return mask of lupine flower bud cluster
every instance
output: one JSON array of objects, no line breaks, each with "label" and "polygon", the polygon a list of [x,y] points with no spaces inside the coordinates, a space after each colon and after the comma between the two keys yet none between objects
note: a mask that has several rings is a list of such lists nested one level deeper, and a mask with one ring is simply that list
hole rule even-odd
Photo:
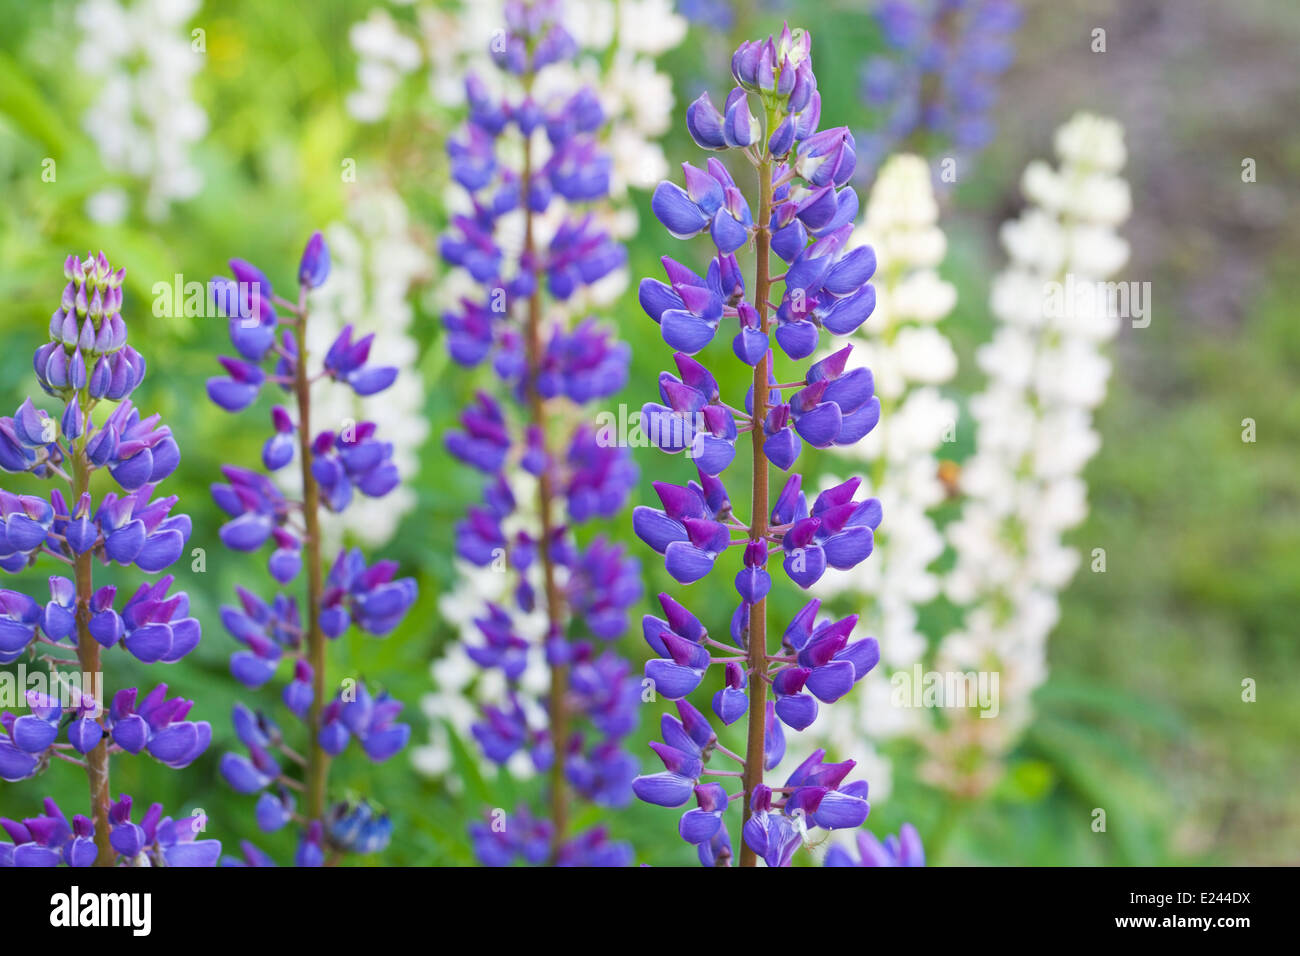
[{"label": "lupine flower bud cluster", "polygon": [[[849,182],[855,169],[855,139],[846,128],[819,130],[821,106],[807,32],[786,27],[779,36],[742,44],[731,60],[736,85],[719,110],[705,93],[687,108],[687,129],[699,147],[722,154],[700,168],[684,163],[684,184],[661,183],[651,207],[672,236],[683,239],[707,232],[715,251],[703,276],[665,256],[666,282],[647,277],[640,286],[641,304],[674,351],[675,371],[660,374],[659,398],[642,409],[642,426],[664,452],[689,454],[699,478],[682,486],[656,482],[662,508],[640,507],[634,511],[634,531],[663,558],[669,574],[685,585],[705,579],[721,564],[732,574],[739,601],[728,630],[713,632],[674,596],[660,594],[663,617],[646,615],[642,632],[656,655],[644,671],[660,695],[676,701],[677,714],[662,717],[662,740],[650,744],[665,768],[633,782],[640,799],[669,808],[697,803],[680,818],[679,833],[696,848],[702,865],[729,865],[735,853],[726,813],[732,801],[744,807],[740,863],[787,866],[811,828],[857,828],[869,813],[866,781],[848,781],[855,761],[829,762],[817,748],[775,789],[763,780],[785,757],[785,729],[802,732],[816,721],[820,708],[844,697],[878,662],[876,638],[852,638],[857,616],[823,616],[819,600],[810,600],[785,627],[778,653],[767,642],[766,598],[775,586],[767,559],[779,553],[786,578],[806,591],[831,568],[853,569],[868,557],[883,513],[877,498],[858,498],[858,477],[828,488],[810,502],[799,473],[791,473],[773,500],[769,500],[769,463],[788,472],[807,446],[850,446],[876,427],[881,412],[870,369],[850,366],[853,345],[834,350],[832,339],[855,331],[873,312],[875,256],[869,246],[849,247],[859,201]],[[725,326],[736,358],[755,369],[749,394],[727,401],[700,354]],[[716,665],[726,681],[710,701],[714,716],[724,727],[748,715],[748,746],[744,757],[723,747],[710,719],[686,700]],[[749,520],[742,519],[722,478],[744,433],[749,433],[754,467]],[[759,200],[756,214],[721,157],[747,160],[759,173]],[[753,285],[747,287],[736,253],[752,244],[759,256]],[[794,371],[777,373],[774,347],[784,353]],[[739,780],[742,788],[730,793],[710,776]],[[709,766],[723,757],[741,764],[740,772]],[[772,275],[769,250],[786,265],[783,275]],[[832,348],[827,357],[800,367],[820,346]]]},{"label": "lupine flower bud cluster", "polygon": [[966,608],[963,628],[944,637],[936,656],[937,666],[951,671],[994,667],[1000,674],[1000,715],[995,721],[964,711],[943,730],[935,728],[922,738],[933,759],[923,770],[932,781],[959,793],[982,793],[1001,776],[1000,759],[1030,719],[1030,694],[1046,678],[1046,643],[1059,615],[1057,596],[1077,569],[1078,553],[1063,543],[1063,535],[1087,516],[1086,485],[1080,473],[1101,443],[1092,426],[1092,411],[1104,399],[1110,364],[1100,347],[1117,333],[1121,318],[1107,281],[1128,260],[1128,243],[1115,232],[1131,211],[1129,187],[1119,175],[1126,157],[1121,125],[1087,113],[1074,116],[1056,132],[1057,169],[1039,160],[1027,166],[1021,185],[1032,205],[1002,229],[1001,240],[1011,260],[992,285],[991,308],[999,323],[993,338],[976,356],[988,379],[984,392],[970,402],[977,429],[975,454],[963,465],[960,485],[966,496],[961,517],[947,529],[957,560],[945,583],[949,598]]},{"label": "lupine flower bud cluster", "polygon": [[918,141],[966,153],[978,152],[990,143],[994,132],[990,112],[996,101],[998,80],[1014,60],[1013,39],[1023,16],[1017,0],[884,0],[876,6],[875,17],[893,54],[872,57],[863,65],[861,88],[864,101],[881,112],[882,122],[872,131],[863,135],[864,162],[871,169],[905,141]]},{"label": "lupine flower bud cluster", "polygon": [[[372,761],[388,760],[408,743],[410,727],[397,720],[403,704],[352,679],[327,700],[326,645],[355,626],[372,636],[384,637],[397,626],[416,600],[416,583],[389,560],[368,564],[360,549],[340,549],[326,570],[319,510],[340,513],[357,497],[382,498],[400,483],[391,448],[372,422],[346,420],[323,427],[311,420],[313,382],[329,380],[363,397],[380,393],[393,384],[398,370],[369,360],[374,334],[356,335],[351,325],[343,326],[321,358],[319,371],[309,373],[303,353],[310,322],[310,295],[330,276],[330,253],[320,232],[309,239],[300,261],[295,300],[279,298],[266,274],[245,260],[231,260],[232,277],[212,281],[213,298],[229,322],[231,340],[239,356],[220,359],[227,376],[209,379],[207,392],[215,403],[231,413],[249,408],[266,387],[283,393],[287,404],[270,408],[270,431],[261,458],[268,473],[298,465],[302,498],[289,497],[263,472],[230,465],[221,469],[226,482],[213,485],[213,498],[230,519],[219,529],[222,542],[235,551],[254,552],[271,545],[267,568],[275,593],[268,598],[238,587],[239,603],[221,608],[222,625],[242,647],[231,657],[231,673],[245,687],[256,690],[271,682],[287,663],[293,674],[279,694],[290,715],[303,725],[307,756],[299,755],[270,716],[238,705],[233,714],[235,730],[248,755],[227,752],[221,760],[221,773],[236,792],[260,794],[255,815],[259,828],[270,833],[297,821],[303,825],[296,865],[319,865],[336,853],[382,851],[392,830],[385,815],[366,801],[327,805],[326,761],[343,753],[353,740]],[[287,590],[306,571],[305,607]],[[303,786],[276,757],[303,764]],[[244,862],[262,859],[260,852],[245,848]],[[293,794],[305,790],[302,808]]]},{"label": "lupine flower bud cluster", "polygon": [[[465,367],[489,362],[508,401],[481,391],[461,416],[462,429],[447,436],[446,447],[456,459],[484,474],[485,497],[456,528],[456,554],[471,565],[509,574],[514,591],[482,608],[464,649],[480,669],[503,676],[504,695],[486,706],[471,730],[486,757],[502,765],[525,753],[536,772],[550,774],[549,811],[536,827],[522,814],[470,833],[483,862],[629,863],[630,851],[595,832],[571,834],[565,824],[567,790],[607,807],[627,803],[636,762],[619,743],[635,727],[639,687],[627,663],[598,645],[620,637],[627,626],[627,610],[641,595],[638,563],[601,538],[580,545],[572,526],[619,512],[638,476],[627,450],[600,442],[591,427],[571,425],[581,404],[615,394],[626,381],[629,350],[592,319],[569,324],[570,299],[624,264],[625,252],[580,204],[602,199],[609,189],[610,160],[598,145],[605,116],[595,92],[585,87],[557,92],[542,81],[548,67],[571,59],[577,46],[560,18],[559,3],[506,4],[504,35],[491,49],[502,74],[517,78],[510,93],[499,97],[476,73],[467,77],[468,124],[449,145],[453,178],[468,192],[471,212],[455,217],[440,247],[445,261],[466,271],[479,287],[443,316],[450,355]],[[550,675],[544,704],[530,697],[520,678],[539,655]],[[534,615],[545,617],[539,644],[524,626]],[[523,167],[511,164],[522,140]],[[512,230],[522,215],[522,242]]]},{"label": "lupine flower bud cluster", "polygon": [[[124,269],[114,270],[103,252],[84,258],[69,256],[63,269],[67,283],[49,325],[49,342],[36,350],[33,363],[39,385],[62,406],[46,411],[27,398],[12,417],[0,418],[0,469],[67,484],[44,495],[17,495],[0,489],[0,569],[18,574],[44,556],[60,561],[70,576],[51,575],[46,596],[0,588],[0,664],[26,660],[48,664],[51,694],[27,690],[25,714],[0,713],[0,780],[17,781],[43,773],[55,759],[83,767],[92,786],[89,813],[68,819],[53,800],[46,799],[44,814],[20,821],[0,819],[12,843],[0,845],[0,865],[214,865],[221,850],[217,840],[195,839],[202,826],[162,817],[162,805],[153,804],[141,825],[129,823],[131,796],[109,797],[111,757],[145,753],[168,768],[184,769],[205,752],[213,736],[208,721],[189,720],[192,701],[167,697],[167,684],[159,684],[141,698],[138,688],[116,688],[106,702],[101,652],[119,648],[144,663],[176,663],[197,647],[202,633],[184,591],[172,591],[173,575],[146,581],[122,601],[115,585],[94,586],[94,565],[134,566],[147,575],[157,575],[181,557],[192,530],[189,516],[173,512],[176,496],[154,498],[155,487],[175,470],[180,460],[179,446],[157,415],[142,419],[129,397],[145,377],[145,361],[127,341],[127,325],[121,313]],[[89,489],[92,473],[105,470],[119,488],[95,500]],[[97,426],[92,413],[102,400],[119,403]]]}]

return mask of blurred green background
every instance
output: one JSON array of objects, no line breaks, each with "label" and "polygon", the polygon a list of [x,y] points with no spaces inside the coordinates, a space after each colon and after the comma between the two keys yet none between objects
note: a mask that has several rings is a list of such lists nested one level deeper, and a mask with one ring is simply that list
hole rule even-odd
[{"label": "blurred green background", "polygon": [[[1028,160],[1050,155],[1051,132],[1079,107],[1114,115],[1126,124],[1135,212],[1124,231],[1134,250],[1123,277],[1153,283],[1153,323],[1121,333],[1109,395],[1097,421],[1104,445],[1088,470],[1092,515],[1070,538],[1080,549],[1107,548],[1107,574],[1080,573],[1065,595],[1035,720],[994,794],[967,806],[915,781],[915,754],[897,749],[892,795],[874,804],[869,826],[882,835],[909,819],[925,834],[948,833],[934,862],[1006,864],[1295,863],[1300,857],[1300,648],[1300,455],[1300,347],[1297,200],[1300,7],[1257,0],[1235,2],[1028,2],[1015,65],[1001,85],[996,139],[960,179],[943,212],[952,247],[943,273],[959,287],[959,306],[945,324],[964,365],[953,394],[979,388],[971,354],[991,334],[987,281],[1005,262],[995,242],[997,224],[1020,209],[1018,176]],[[215,769],[230,740],[230,704],[272,697],[238,692],[225,663],[234,645],[216,618],[236,583],[262,584],[264,558],[224,552],[215,533],[222,520],[206,491],[223,463],[255,464],[264,438],[264,413],[230,417],[207,401],[202,385],[226,344],[225,321],[153,317],[150,287],[177,274],[202,282],[240,255],[288,283],[308,232],[342,217],[350,185],[340,182],[340,162],[354,157],[360,182],[387,182],[405,198],[431,256],[442,225],[445,135],[457,120],[418,88],[405,91],[392,121],[362,127],[342,107],[357,74],[347,30],[370,10],[370,2],[206,3],[189,23],[206,31],[205,64],[192,83],[209,128],[189,151],[205,185],[156,222],[141,213],[139,182],[105,170],[80,121],[96,85],[76,69],[72,3],[0,1],[0,331],[0,409],[13,410],[35,386],[30,364],[62,287],[61,263],[68,252],[103,249],[128,271],[124,315],[151,368],[136,404],[162,413],[180,441],[184,462],[165,487],[194,519],[193,546],[207,549],[207,571],[174,570],[205,627],[204,644],[179,666],[146,668],[111,654],[111,687],[164,680],[214,726],[215,744],[191,770],[172,773],[145,759],[115,760],[112,787],[179,812],[201,808],[229,851],[245,837],[287,860],[290,834],[263,837],[252,822],[253,800],[230,793]],[[415,486],[419,504],[382,552],[420,580],[420,604],[386,641],[350,635],[333,648],[336,676],[360,674],[406,701],[415,746],[428,736],[419,700],[429,689],[428,664],[455,635],[438,616],[436,597],[454,584],[451,526],[480,489],[465,468],[449,467],[440,439],[483,377],[447,367],[437,314],[417,292],[416,336],[431,431]],[[826,124],[871,122],[858,97],[857,68],[882,43],[866,2],[823,0],[735,9],[732,32],[697,27],[660,64],[674,79],[679,110],[703,89],[724,93],[728,53],[739,39],[778,30],[783,16],[812,30]],[[462,750],[450,789],[416,775],[405,755],[376,767],[352,750],[334,769],[335,794],[351,788],[375,798],[393,814],[396,836],[384,857],[360,863],[470,864],[465,825],[483,810],[534,797],[535,785],[483,774]],[[694,854],[676,838],[676,813],[639,804],[619,812],[587,810],[579,822],[604,821],[648,863],[691,863]],[[620,400],[639,408],[669,353],[636,303],[634,283],[606,317],[634,347],[631,382]],[[0,815],[29,816],[48,792],[72,812],[85,800],[81,774],[57,765],[40,779],[0,786]],[[638,194],[643,229],[630,244],[632,278],[655,273],[669,246]],[[133,199],[126,219],[108,228],[86,218],[86,198],[112,183]],[[640,448],[641,501],[652,500],[651,479],[685,477],[685,464]],[[692,606],[702,618],[725,621],[732,599],[720,588]],[[671,162],[696,156],[678,120],[664,143]],[[652,596],[669,580],[635,540]],[[661,708],[652,707],[630,747],[641,749]],[[1092,28],[1108,30],[1108,53],[1089,52]],[[1108,833],[1090,831],[1091,808],[1107,808]],[[640,661],[646,650],[633,628],[622,649]],[[19,579],[33,594],[43,588],[44,567]],[[1258,182],[1241,182],[1242,158],[1257,160]],[[34,492],[37,482],[5,475],[6,489]],[[1257,681],[1258,702],[1241,702],[1242,679]],[[1242,421],[1257,421],[1258,441],[1241,442]],[[781,594],[773,616],[794,612],[794,595]],[[42,181],[43,160],[57,163],[56,181]],[[627,525],[603,530],[631,540]]]}]

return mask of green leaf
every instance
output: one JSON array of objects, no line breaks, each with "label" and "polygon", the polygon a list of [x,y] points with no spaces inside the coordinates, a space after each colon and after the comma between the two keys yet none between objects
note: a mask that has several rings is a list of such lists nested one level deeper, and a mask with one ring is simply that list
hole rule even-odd
[{"label": "green leaf", "polygon": [[54,159],[61,159],[77,135],[62,122],[58,109],[50,109],[47,99],[10,57],[0,52],[0,112],[10,117],[18,128],[43,145]]}]

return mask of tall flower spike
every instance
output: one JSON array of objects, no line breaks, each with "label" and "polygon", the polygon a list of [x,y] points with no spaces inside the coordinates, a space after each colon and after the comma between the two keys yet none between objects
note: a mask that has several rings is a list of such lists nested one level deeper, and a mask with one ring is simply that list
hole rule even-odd
[{"label": "tall flower spike", "polygon": [[1092,426],[1092,411],[1104,400],[1110,364],[1100,347],[1117,333],[1120,323],[1111,278],[1126,262],[1130,246],[1115,230],[1130,214],[1130,188],[1120,175],[1126,156],[1122,127],[1115,121],[1081,112],[1056,131],[1057,168],[1038,160],[1026,167],[1021,188],[1032,205],[1002,228],[1001,239],[1010,261],[994,281],[989,302],[998,322],[992,339],[976,355],[989,383],[970,403],[977,430],[975,452],[961,467],[959,486],[965,496],[960,517],[946,529],[957,558],[944,586],[949,598],[965,609],[963,627],[941,639],[934,665],[945,670],[992,669],[999,673],[998,720],[979,720],[975,709],[947,711],[955,717],[947,728],[922,727],[918,730],[931,759],[922,768],[927,778],[953,793],[983,793],[1001,778],[1003,757],[1031,717],[1030,695],[1046,676],[1047,641],[1057,617],[1057,594],[1068,583],[1078,563],[1078,553],[1063,544],[1062,535],[1087,515],[1086,486],[1079,475],[1101,442]]},{"label": "tall flower spike", "polygon": [[995,131],[989,114],[996,100],[998,81],[1015,60],[1014,37],[1023,19],[1019,0],[884,0],[876,6],[875,15],[891,53],[870,57],[861,68],[862,99],[880,120],[870,132],[862,134],[864,169],[871,172],[886,156],[905,146],[932,159],[946,149],[972,155],[988,145]]},{"label": "tall flower spike", "polygon": [[[277,384],[291,396],[291,405],[271,408],[272,431],[261,456],[268,471],[281,470],[297,459],[301,500],[292,500],[261,472],[230,466],[222,468],[226,483],[212,486],[214,500],[232,518],[220,530],[222,541],[235,551],[252,552],[274,543],[267,566],[274,595],[269,601],[246,589],[238,589],[239,605],[221,608],[222,624],[243,648],[231,655],[231,675],[251,690],[272,682],[287,663],[293,672],[278,695],[291,716],[301,723],[303,743],[290,746],[276,723],[237,704],[234,725],[248,756],[226,753],[219,768],[228,783],[239,793],[261,792],[254,815],[259,828],[269,833],[298,818],[304,825],[295,864],[318,865],[343,853],[376,853],[386,848],[392,827],[383,816],[374,822],[369,804],[329,804],[328,763],[355,741],[372,762],[386,761],[408,743],[410,726],[397,721],[403,704],[356,681],[330,699],[327,644],[353,627],[379,638],[392,632],[416,601],[417,585],[390,560],[368,564],[360,549],[342,549],[330,560],[322,538],[322,511],[343,512],[356,498],[382,498],[397,488],[401,477],[391,460],[393,449],[371,422],[346,419],[322,430],[313,383],[370,396],[392,386],[398,371],[369,361],[373,335],[358,336],[346,325],[323,352],[321,370],[311,372],[311,298],[328,280],[332,260],[323,236],[316,232],[307,242],[297,270],[298,289],[293,301],[278,297],[268,276],[246,261],[230,260],[233,279],[215,279],[212,286],[218,305],[229,317],[232,343],[245,360],[221,360],[226,369],[239,368],[243,381]],[[229,403],[230,378],[209,382],[210,397],[229,412],[249,406],[256,394]],[[291,778],[276,760],[276,753],[301,766],[302,779]],[[255,340],[248,338],[249,326],[266,332]],[[305,569],[305,582],[290,590]]]},{"label": "tall flower spike", "polygon": [[[469,195],[474,217],[457,217],[441,244],[442,258],[478,283],[445,318],[451,357],[463,366],[489,362],[501,383],[498,395],[479,394],[445,444],[453,456],[486,476],[484,501],[456,527],[456,554],[471,564],[508,571],[514,592],[467,611],[465,654],[505,689],[469,729],[487,758],[499,764],[527,764],[548,779],[545,811],[509,825],[528,834],[502,841],[470,828],[480,861],[494,866],[519,858],[531,863],[627,864],[631,848],[607,842],[599,831],[573,832],[573,797],[612,807],[628,803],[636,763],[620,742],[635,727],[639,685],[626,662],[596,645],[620,637],[642,589],[638,563],[599,537],[581,544],[573,525],[620,512],[638,475],[627,449],[606,440],[562,410],[609,397],[624,385],[631,351],[593,319],[570,322],[594,285],[623,266],[626,254],[601,225],[600,206],[585,211],[579,205],[606,197],[611,166],[599,143],[605,117],[593,90],[557,88],[548,65],[570,59],[575,46],[560,19],[560,3],[541,0],[530,4],[506,3],[504,36],[496,59],[508,94],[498,99],[473,75],[466,83],[471,107],[466,128],[449,146],[453,176]],[[688,383],[676,380],[668,389],[689,406]],[[513,235],[523,217],[522,250]]]},{"label": "tall flower spike", "polygon": [[[221,849],[217,840],[195,839],[201,828],[164,818],[158,804],[124,837],[131,797],[110,798],[112,757],[144,754],[170,769],[184,769],[205,752],[213,736],[208,721],[187,719],[193,702],[167,696],[164,683],[139,700],[137,688],[117,689],[105,714],[103,676],[114,673],[105,652],[117,649],[144,663],[176,664],[197,647],[202,632],[184,591],[172,591],[173,575],[142,584],[122,602],[115,585],[94,586],[95,563],[132,567],[150,576],[166,570],[182,555],[191,533],[190,517],[175,511],[176,497],[153,497],[156,489],[180,464],[179,445],[157,414],[144,419],[129,397],[145,378],[145,359],[130,345],[122,312],[124,269],[114,270],[103,251],[84,259],[72,254],[64,263],[65,288],[49,324],[49,342],[36,350],[33,364],[39,385],[58,402],[51,412],[26,399],[12,417],[0,418],[0,468],[55,482],[48,495],[16,495],[0,489],[0,569],[17,574],[46,556],[60,561],[62,574],[50,576],[38,599],[16,590],[0,589],[0,663],[40,660],[49,666],[52,693],[27,692],[21,714],[0,714],[0,780],[17,781],[45,772],[55,757],[84,767],[90,789],[89,813],[68,819],[53,799],[46,798],[43,814],[20,821],[0,819],[12,843],[0,843],[0,866],[215,865]],[[102,469],[118,487],[95,500],[90,491],[92,474]],[[104,400],[117,404],[97,425],[94,411]]]},{"label": "tall flower spike", "polygon": [[[655,62],[684,39],[687,25],[672,0],[601,0],[571,26],[579,50],[573,62],[539,73],[524,123],[537,122],[538,105],[553,95],[567,98],[572,108],[550,112],[545,127],[563,139],[576,129],[594,137],[608,159],[608,200],[592,207],[597,224],[618,240],[636,234],[640,212],[631,190],[651,190],[669,171],[658,138],[668,131],[673,119],[672,80]],[[360,61],[356,91],[348,96],[347,109],[361,121],[403,121],[390,97],[401,81],[428,90],[445,106],[466,111],[483,135],[472,134],[467,163],[457,163],[460,176],[479,177],[496,168],[495,139],[511,120],[494,88],[493,38],[500,35],[507,0],[478,0],[472,4],[422,4],[420,22],[434,22],[433,32],[400,23],[377,8],[349,34]],[[460,702],[477,672],[460,641],[450,641],[432,666],[434,688],[421,703],[430,716],[430,741],[415,753],[417,771],[440,778],[452,764],[451,734],[471,736],[472,712]],[[476,278],[462,269],[447,269],[438,278],[434,298],[447,314],[448,345],[457,362],[480,363],[493,347],[490,308],[484,308]],[[513,606],[529,593],[511,576],[459,557],[455,585],[439,597],[439,612],[455,631],[472,633],[485,600]],[[609,369],[627,369],[620,342],[610,350],[559,350],[550,342],[542,384],[550,395],[552,380],[573,391],[572,401],[585,403],[618,387],[605,384]],[[565,269],[548,288],[564,291],[595,265],[576,230],[567,230],[563,244]],[[576,290],[577,297],[600,308],[615,303],[628,281],[622,268]],[[572,522],[587,522],[597,486],[586,481],[565,492]],[[494,484],[509,491],[523,510],[532,511],[533,477],[520,470]],[[517,203],[519,173],[516,156],[493,196],[493,203]],[[516,613],[521,634],[540,641],[546,617],[535,600],[532,611]],[[473,533],[458,536],[458,552],[517,548]],[[539,693],[549,681],[546,663],[534,656],[520,682]],[[448,176],[445,208],[462,211],[464,186]],[[604,501],[615,499],[624,480],[605,480],[601,467],[590,468],[590,479],[615,490]],[[523,757],[506,767],[516,778],[535,772],[531,763]],[[587,78],[592,87],[573,91],[573,75]],[[552,192],[549,209],[559,209],[564,199]],[[519,554],[527,554],[533,542],[523,542]],[[612,467],[617,460],[597,449]]]},{"label": "tall flower spike", "polygon": [[[855,167],[854,137],[844,128],[818,131],[820,104],[808,33],[786,27],[779,36],[740,45],[731,63],[735,86],[719,111],[705,95],[688,107],[686,126],[704,149],[739,152],[757,172],[758,200],[752,208],[721,160],[709,158],[706,173],[686,163],[684,186],[662,183],[651,206],[670,234],[682,239],[708,232],[715,253],[703,278],[665,256],[666,283],[647,278],[641,285],[641,304],[674,350],[680,377],[664,372],[659,383],[661,403],[647,404],[641,421],[656,446],[667,452],[686,451],[698,460],[700,480],[684,487],[655,483],[663,508],[638,507],[633,516],[634,531],[663,558],[670,575],[687,585],[718,572],[733,576],[739,604],[730,626],[731,649],[676,598],[660,595],[665,617],[646,616],[643,636],[656,654],[644,671],[659,693],[676,701],[680,719],[664,716],[662,741],[650,744],[665,769],[636,779],[633,790],[647,802],[671,808],[697,802],[680,819],[679,832],[705,865],[730,865],[733,843],[726,812],[733,801],[741,806],[739,865],[787,866],[811,828],[857,829],[868,815],[865,781],[845,782],[855,762],[828,764],[817,749],[776,789],[764,780],[786,755],[785,727],[801,732],[866,676],[880,657],[875,638],[851,639],[856,617],[818,619],[819,601],[811,601],[786,628],[780,649],[769,646],[767,599],[778,585],[768,555],[781,552],[784,577],[806,590],[830,568],[855,568],[870,554],[882,514],[879,500],[859,497],[857,477],[827,489],[809,503],[796,472],[773,501],[770,491],[770,464],[788,471],[806,446],[850,445],[871,431],[881,415],[870,370],[849,364],[850,345],[800,369],[822,339],[855,331],[873,311],[875,257],[869,247],[848,244],[859,202],[849,183]],[[724,322],[734,329],[733,352],[753,373],[748,394],[724,398],[701,356]],[[718,665],[725,685],[713,695],[712,710],[724,726],[747,720],[743,755],[725,747],[707,718],[686,699]],[[737,441],[747,432],[753,466],[748,523],[737,517],[724,481]],[[732,252],[752,241],[758,257],[749,292]],[[773,340],[793,370],[778,372]],[[772,270],[773,251],[789,265],[781,277]],[[710,775],[740,783],[731,794]],[[732,760],[740,770],[717,770],[717,760]]]}]

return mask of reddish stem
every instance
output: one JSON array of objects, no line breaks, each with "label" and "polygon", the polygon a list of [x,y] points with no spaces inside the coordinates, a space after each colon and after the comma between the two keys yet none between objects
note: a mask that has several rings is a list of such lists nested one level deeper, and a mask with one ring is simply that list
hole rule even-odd
[{"label": "reddish stem", "polygon": [[[771,355],[769,351],[755,367],[753,377],[753,408],[751,440],[753,469],[750,538],[756,541],[765,540],[769,527],[769,476],[768,463],[763,451],[763,422],[767,414]],[[755,290],[761,329],[765,334],[769,332],[770,256],[770,225],[773,194],[771,158],[764,157],[758,168],[760,183],[760,204],[755,235],[757,260]],[[766,687],[761,684],[751,689],[743,780],[746,797],[743,812],[746,823],[751,815],[750,800],[755,788],[763,782],[766,721]],[[750,677],[761,676],[766,668],[767,635],[766,598],[751,605],[749,615],[748,656]],[[739,866],[757,866],[757,854],[742,840]]]}]

